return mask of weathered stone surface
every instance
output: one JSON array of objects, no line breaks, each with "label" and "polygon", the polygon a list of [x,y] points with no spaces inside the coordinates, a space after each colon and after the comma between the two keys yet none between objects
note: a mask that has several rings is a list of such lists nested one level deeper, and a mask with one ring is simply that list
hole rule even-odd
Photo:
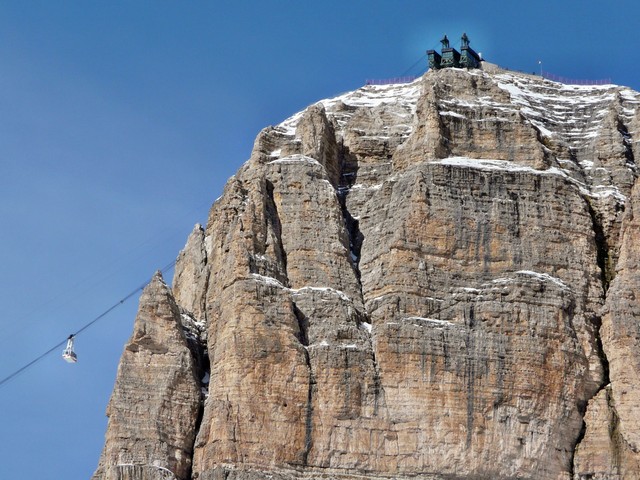
[{"label": "weathered stone surface", "polygon": [[434,72],[428,82],[424,82],[422,94],[417,103],[416,129],[394,158],[394,162],[399,168],[426,160],[459,156],[482,159],[491,159],[511,161],[540,169],[548,166],[549,160],[543,146],[538,140],[540,133],[521,111],[510,96],[508,89],[501,88],[499,79],[481,74],[470,74],[466,71],[446,69]]},{"label": "weathered stone surface", "polygon": [[172,291],[177,304],[202,322],[206,322],[206,314],[205,293],[208,289],[209,271],[207,264],[206,240],[203,228],[197,223],[188,239],[185,247],[177,258],[173,280]]},{"label": "weathered stone surface", "polygon": [[589,403],[585,417],[586,429],[585,437],[576,448],[574,478],[581,480],[606,480],[635,479],[640,477],[640,464],[637,453],[635,453],[624,438],[620,429],[620,424],[611,394],[611,386],[609,385],[598,393]]},{"label": "weathered stone surface", "polygon": [[[609,362],[610,376],[612,380],[612,395],[618,412],[627,422],[638,417],[640,406],[633,398],[633,393],[640,377],[640,324],[638,320],[640,312],[640,302],[637,297],[638,287],[640,287],[640,217],[640,183],[636,183],[630,198],[626,205],[626,210],[622,228],[620,254],[615,277],[610,286],[602,328],[603,345]],[[628,432],[630,445],[637,451],[640,447],[640,431]]]},{"label": "weathered stone surface", "polygon": [[[640,390],[640,300],[636,297],[640,287],[640,250],[639,246],[640,230],[640,184],[636,183],[626,207],[626,212],[622,226],[620,253],[616,275],[610,286],[601,329],[603,349],[607,356],[611,383],[602,399],[593,406],[598,414],[586,418],[586,435],[583,444],[584,453],[579,449],[577,474],[583,478],[592,473],[598,478],[640,478]],[[598,451],[600,456],[591,458],[589,454]]]},{"label": "weathered stone surface", "polygon": [[333,126],[327,118],[324,107],[320,104],[316,104],[305,110],[296,128],[294,141],[286,143],[280,153],[282,157],[298,154],[313,158],[323,166],[327,176],[333,185],[337,186],[340,182],[342,174],[337,143]]},{"label": "weathered stone surface", "polygon": [[[193,453],[192,479],[300,479],[323,478],[507,479],[634,478],[640,439],[637,406],[639,380],[636,281],[639,195],[635,190],[640,98],[635,92],[617,86],[573,87],[496,69],[491,72],[442,69],[408,85],[370,86],[321,102],[258,135],[250,159],[229,182],[211,210],[206,229],[193,231],[177,264],[173,288],[192,342],[205,342],[211,378]],[[192,334],[205,323],[208,335]]]},{"label": "weathered stone surface", "polygon": [[[361,212],[359,225],[364,238],[359,265],[367,313],[371,318],[386,410],[392,422],[384,431],[394,430],[394,422],[410,427],[413,449],[393,447],[381,463],[407,475],[427,471],[453,475],[480,475],[495,478],[515,476],[549,478],[570,470],[572,449],[581,429],[580,407],[597,389],[603,377],[590,319],[596,306],[589,299],[602,297],[591,219],[583,199],[563,177],[527,171],[482,170],[482,166],[426,163],[397,175],[379,190],[383,205]],[[367,243],[382,236],[388,241]],[[429,443],[429,450],[417,447]]]},{"label": "weathered stone surface", "polygon": [[143,292],[132,336],[126,346],[119,367],[115,386],[107,411],[109,418],[105,445],[94,480],[130,480],[176,478],[181,480],[190,478],[193,449],[193,445],[201,402],[198,371],[181,326],[179,310],[169,289],[158,272]]}]

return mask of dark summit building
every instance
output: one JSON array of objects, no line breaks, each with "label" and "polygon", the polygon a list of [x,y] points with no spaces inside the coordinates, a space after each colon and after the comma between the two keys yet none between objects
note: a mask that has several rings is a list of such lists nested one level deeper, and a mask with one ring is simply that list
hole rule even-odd
[{"label": "dark summit building", "polygon": [[451,46],[446,34],[441,41],[442,45],[441,55],[434,50],[427,50],[428,61],[430,69],[438,69],[450,67],[463,68],[480,68],[481,58],[470,46],[470,40],[465,32],[461,38],[461,51],[459,52]]}]

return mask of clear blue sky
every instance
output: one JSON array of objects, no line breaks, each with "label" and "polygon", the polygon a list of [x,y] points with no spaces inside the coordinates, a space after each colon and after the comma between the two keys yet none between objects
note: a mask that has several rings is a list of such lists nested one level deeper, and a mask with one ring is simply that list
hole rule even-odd
[{"label": "clear blue sky", "polygon": [[[570,78],[611,78],[613,82],[640,89],[640,46],[637,29],[640,10],[636,1],[542,0],[535,2],[389,0],[271,1],[37,1],[19,0],[0,3],[0,259],[2,278],[0,293],[0,379],[59,342],[112,305],[177,256],[195,222],[204,222],[210,204],[221,192],[224,182],[248,158],[255,135],[265,126],[276,123],[317,100],[362,86],[366,78],[385,78],[425,72],[425,59],[411,69],[428,48],[435,48],[445,32],[456,47],[460,35],[467,31],[473,46],[492,62],[533,73],[542,59],[544,70]],[[77,338],[78,365],[66,365],[57,351],[0,389],[0,478],[51,480],[89,478],[97,463],[106,427],[105,411],[122,349],[130,333],[137,306],[137,296]]]}]

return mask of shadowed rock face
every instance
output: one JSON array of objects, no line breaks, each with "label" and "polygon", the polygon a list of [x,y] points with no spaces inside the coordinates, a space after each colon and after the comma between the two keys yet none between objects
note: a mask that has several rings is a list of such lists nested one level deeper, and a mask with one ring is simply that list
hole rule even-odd
[{"label": "shadowed rock face", "polygon": [[[195,229],[179,257],[171,293],[163,294],[173,313],[170,332],[141,343],[137,319],[134,336],[125,350],[111,404],[106,446],[96,478],[163,478],[159,469],[113,467],[117,463],[162,465],[182,479],[351,478],[508,479],[630,478],[639,461],[640,426],[636,409],[640,371],[635,280],[638,262],[636,165],[640,95],[617,86],[573,87],[511,72],[443,69],[407,85],[369,86],[317,104],[258,135],[251,158],[227,184],[221,198],[212,207],[207,226]],[[199,413],[201,368],[208,390],[201,419]],[[167,373],[184,380],[180,388],[164,388]],[[184,353],[184,363],[165,365],[175,349]],[[159,302],[145,293],[140,311]],[[153,381],[143,363],[164,372]],[[132,404],[153,412],[136,418]],[[149,381],[145,390],[134,388],[141,376]],[[168,446],[184,452],[180,459]]]}]

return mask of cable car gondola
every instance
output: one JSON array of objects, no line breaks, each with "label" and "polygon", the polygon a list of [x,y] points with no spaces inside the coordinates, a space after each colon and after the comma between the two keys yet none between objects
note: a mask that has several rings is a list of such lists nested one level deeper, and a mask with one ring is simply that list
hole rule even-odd
[{"label": "cable car gondola", "polygon": [[66,362],[71,363],[77,363],[77,355],[73,350],[74,336],[73,334],[68,336],[66,348],[63,352],[62,357]]}]

